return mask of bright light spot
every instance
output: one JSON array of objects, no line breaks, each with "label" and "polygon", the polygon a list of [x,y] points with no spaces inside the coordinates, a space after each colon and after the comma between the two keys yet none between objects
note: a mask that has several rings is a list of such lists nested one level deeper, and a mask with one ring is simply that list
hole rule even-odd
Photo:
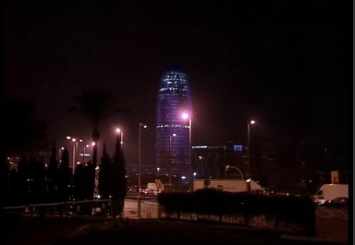
[{"label": "bright light spot", "polygon": [[48,164],[46,162],[44,166],[46,167],[44,168],[48,168]]},{"label": "bright light spot", "polygon": [[101,199],[101,195],[98,194],[97,197],[99,199]]},{"label": "bright light spot", "polygon": [[119,134],[121,133],[121,129],[120,128],[116,128],[115,131],[118,135]]},{"label": "bright light spot", "polygon": [[209,147],[205,145],[199,145],[197,146],[192,146],[192,149],[205,149]]},{"label": "bright light spot", "polygon": [[82,163],[79,161],[77,161],[76,164],[79,165]]},{"label": "bright light spot", "polygon": [[147,128],[148,126],[147,125],[143,125],[143,128]]},{"label": "bright light spot", "polygon": [[96,165],[95,170],[99,170],[100,169],[98,165],[97,167]]},{"label": "bright light spot", "polygon": [[181,179],[184,179],[182,180],[186,179],[186,176],[181,176]]},{"label": "bright light spot", "polygon": [[249,178],[245,181],[248,183],[252,182],[251,181],[251,179]]},{"label": "bright light spot", "polygon": [[200,160],[204,159],[203,158],[203,156],[199,155],[198,158]]},{"label": "bright light spot", "polygon": [[72,142],[76,142],[76,139],[74,138],[72,138]]},{"label": "bright light spot", "polygon": [[66,139],[70,140],[72,138],[70,136],[66,136]]},{"label": "bright light spot", "polygon": [[193,172],[193,176],[196,176],[198,174],[195,172]]},{"label": "bright light spot", "polygon": [[190,116],[189,115],[187,112],[183,112],[181,115],[181,118],[184,120],[188,120]]},{"label": "bright light spot", "polygon": [[86,147],[87,148],[89,148],[91,146],[87,144]]},{"label": "bright light spot", "polygon": [[251,126],[252,125],[256,123],[256,121],[252,120],[250,122]]},{"label": "bright light spot", "polygon": [[158,173],[160,170],[160,168],[158,166],[157,169]]},{"label": "bright light spot", "polygon": [[63,152],[65,148],[63,146],[60,148]]},{"label": "bright light spot", "polygon": [[83,140],[81,139],[79,139],[79,142],[83,142]]},{"label": "bright light spot", "polygon": [[174,137],[178,136],[174,133],[171,135]]},{"label": "bright light spot", "polygon": [[96,142],[92,142],[91,145],[94,146],[96,145]]}]

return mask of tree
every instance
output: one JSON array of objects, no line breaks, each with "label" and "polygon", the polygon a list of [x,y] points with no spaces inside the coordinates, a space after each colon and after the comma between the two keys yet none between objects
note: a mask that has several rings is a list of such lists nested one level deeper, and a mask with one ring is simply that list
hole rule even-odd
[{"label": "tree", "polygon": [[65,148],[62,152],[61,160],[59,169],[58,174],[58,183],[59,195],[59,199],[63,201],[63,200],[67,200],[69,196],[69,190],[68,185],[69,187],[71,179],[71,175],[69,167],[69,153],[67,149]]},{"label": "tree", "polygon": [[48,167],[47,176],[47,190],[49,193],[50,199],[53,200],[58,193],[58,167],[57,154],[57,150],[55,146],[53,146],[52,149]]},{"label": "tree", "polygon": [[112,165],[110,156],[108,154],[106,149],[106,145],[104,143],[103,147],[103,151],[101,161],[99,176],[99,190],[100,194],[104,199],[109,198],[110,194],[110,187],[112,183],[111,174],[111,165]]},{"label": "tree", "polygon": [[4,193],[3,194],[5,198],[1,198],[0,205],[0,207],[4,205],[5,203],[5,202],[9,196],[10,192],[9,191],[9,183],[8,179],[9,169],[6,157],[4,154],[0,154],[0,193]]},{"label": "tree", "polygon": [[125,164],[125,160],[124,155],[122,150],[121,139],[121,134],[119,134],[116,140],[116,144],[114,156],[111,173],[111,182],[112,180],[111,188],[112,204],[113,218],[117,215],[122,213],[124,204],[124,199],[127,193],[127,185]]}]

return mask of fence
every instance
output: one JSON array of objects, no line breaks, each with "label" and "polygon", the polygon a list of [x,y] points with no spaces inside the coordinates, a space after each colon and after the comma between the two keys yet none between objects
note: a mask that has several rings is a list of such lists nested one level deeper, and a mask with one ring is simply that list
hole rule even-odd
[{"label": "fence", "polygon": [[1,210],[2,213],[16,213],[29,215],[34,216],[40,216],[42,217],[50,213],[62,216],[69,215],[78,214],[99,215],[103,215],[110,216],[112,211],[111,206],[111,199],[104,199],[102,200],[93,200],[71,201],[64,202],[46,203],[30,204],[26,205],[14,206],[2,207]]}]

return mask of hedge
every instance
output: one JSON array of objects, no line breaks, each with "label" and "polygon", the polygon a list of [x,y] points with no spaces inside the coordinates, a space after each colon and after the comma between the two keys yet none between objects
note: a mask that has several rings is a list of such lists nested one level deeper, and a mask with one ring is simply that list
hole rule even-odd
[{"label": "hedge", "polygon": [[194,192],[187,192],[181,193],[175,192],[159,194],[158,199],[159,205],[164,209],[165,213],[170,214],[175,213],[179,215],[181,213],[189,213],[205,215],[216,215],[220,216],[227,215],[239,215],[246,218],[250,217],[263,215],[266,217],[272,217],[276,219],[276,224],[280,221],[286,222],[292,224],[301,224],[309,227],[313,234],[315,219],[315,206],[310,197],[305,196],[281,195],[270,195],[248,192],[233,193],[220,191],[215,189],[204,189]]}]

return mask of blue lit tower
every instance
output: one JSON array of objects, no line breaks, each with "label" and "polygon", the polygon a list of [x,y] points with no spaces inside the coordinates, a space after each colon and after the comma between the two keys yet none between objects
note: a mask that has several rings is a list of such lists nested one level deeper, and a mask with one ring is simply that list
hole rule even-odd
[{"label": "blue lit tower", "polygon": [[158,97],[157,114],[156,137],[156,163],[160,170],[160,174],[165,174],[170,172],[174,175],[181,176],[191,176],[192,169],[191,166],[191,147],[189,137],[189,122],[182,120],[181,115],[182,111],[187,111],[191,114],[192,107],[191,104],[191,95],[188,77],[181,69],[174,67],[162,74]]}]

